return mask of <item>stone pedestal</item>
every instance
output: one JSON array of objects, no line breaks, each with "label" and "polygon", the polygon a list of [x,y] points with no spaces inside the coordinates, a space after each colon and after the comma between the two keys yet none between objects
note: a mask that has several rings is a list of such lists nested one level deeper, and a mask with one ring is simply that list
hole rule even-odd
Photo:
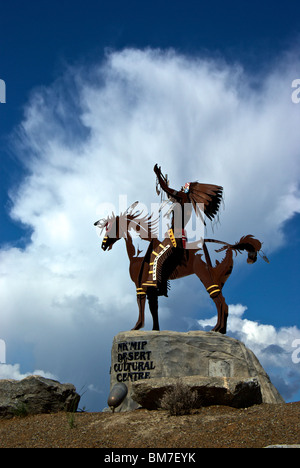
[{"label": "stone pedestal", "polygon": [[128,388],[128,395],[116,411],[129,411],[141,406],[155,409],[164,391],[168,388],[179,378],[191,388],[196,389],[201,395],[203,404],[225,404],[242,407],[257,403],[283,403],[284,401],[272,383],[256,357],[242,342],[221,334],[213,332],[195,331],[184,333],[168,331],[129,331],[120,333],[114,337],[111,358],[111,390],[116,383],[124,383]]}]

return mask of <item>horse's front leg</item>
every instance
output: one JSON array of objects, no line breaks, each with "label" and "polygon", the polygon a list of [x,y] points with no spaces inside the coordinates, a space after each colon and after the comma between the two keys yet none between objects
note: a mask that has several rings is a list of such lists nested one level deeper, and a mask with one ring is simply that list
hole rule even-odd
[{"label": "horse's front leg", "polygon": [[137,291],[137,301],[139,310],[139,314],[138,319],[135,325],[132,329],[133,330],[139,330],[139,329],[144,327],[144,314],[146,298],[146,294],[144,291],[138,290]]},{"label": "horse's front leg", "polygon": [[153,319],[153,330],[159,331],[160,330],[159,326],[158,313],[158,298],[157,293],[155,288],[148,288],[148,292],[147,294],[150,311]]}]

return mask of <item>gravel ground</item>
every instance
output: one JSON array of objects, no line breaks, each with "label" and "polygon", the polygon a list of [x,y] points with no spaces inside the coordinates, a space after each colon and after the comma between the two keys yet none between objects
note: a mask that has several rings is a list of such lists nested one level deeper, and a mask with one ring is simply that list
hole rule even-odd
[{"label": "gravel ground", "polygon": [[256,405],[247,409],[238,409],[222,406],[213,406],[199,409],[190,415],[180,416],[169,416],[166,411],[148,411],[143,409],[125,413],[79,413],[71,414],[63,413],[38,415],[22,417],[15,417],[9,420],[0,420],[0,448],[228,448],[259,448],[276,444],[300,444],[300,402],[284,404],[272,405],[268,404]]}]

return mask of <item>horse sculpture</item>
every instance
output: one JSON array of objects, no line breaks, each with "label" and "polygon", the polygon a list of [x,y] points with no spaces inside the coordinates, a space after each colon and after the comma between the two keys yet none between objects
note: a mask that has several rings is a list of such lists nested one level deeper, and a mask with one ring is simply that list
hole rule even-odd
[{"label": "horse sculpture", "polygon": [[[167,295],[169,281],[196,274],[206,289],[210,297],[216,305],[218,316],[217,322],[213,330],[220,333],[225,334],[227,325],[228,307],[223,296],[222,291],[224,285],[233,270],[233,252],[238,253],[245,250],[248,254],[247,263],[254,263],[257,258],[257,254],[261,249],[262,243],[251,235],[244,236],[235,245],[212,239],[204,239],[202,246],[205,262],[202,258],[202,253],[198,253],[200,248],[190,248],[180,249],[181,253],[180,262],[173,263],[170,261],[164,264],[168,266],[164,270],[164,287],[160,290],[149,283],[149,271],[152,275],[155,266],[150,254],[161,249],[162,253],[169,239],[166,235],[165,240],[159,241],[157,233],[158,219],[153,219],[153,215],[144,215],[139,211],[134,211],[137,202],[123,213],[117,216],[113,215],[93,223],[102,230],[106,230],[101,246],[104,251],[110,250],[118,239],[124,238],[130,265],[129,270],[131,279],[135,283],[137,295],[137,301],[139,312],[138,319],[132,330],[138,330],[144,326],[145,303],[147,298],[153,321],[153,330],[159,330],[158,307],[158,295]],[[131,228],[143,239],[150,243],[146,255],[141,258],[136,250],[130,232]],[[221,262],[217,261],[213,266],[207,246],[208,243],[218,243],[224,246],[215,252],[226,251],[225,256]],[[171,254],[168,259],[173,259]],[[142,285],[147,284],[147,289]]]}]

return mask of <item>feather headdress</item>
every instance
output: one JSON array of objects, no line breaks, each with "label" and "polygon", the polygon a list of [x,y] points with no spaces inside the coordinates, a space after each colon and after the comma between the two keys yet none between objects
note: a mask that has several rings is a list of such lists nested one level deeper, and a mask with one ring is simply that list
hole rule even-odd
[{"label": "feather headdress", "polygon": [[204,184],[196,182],[189,183],[188,197],[190,200],[196,213],[202,217],[201,211],[203,211],[205,215],[208,219],[212,221],[217,214],[219,210],[220,204],[222,200],[223,187],[215,185],[209,184]]}]

